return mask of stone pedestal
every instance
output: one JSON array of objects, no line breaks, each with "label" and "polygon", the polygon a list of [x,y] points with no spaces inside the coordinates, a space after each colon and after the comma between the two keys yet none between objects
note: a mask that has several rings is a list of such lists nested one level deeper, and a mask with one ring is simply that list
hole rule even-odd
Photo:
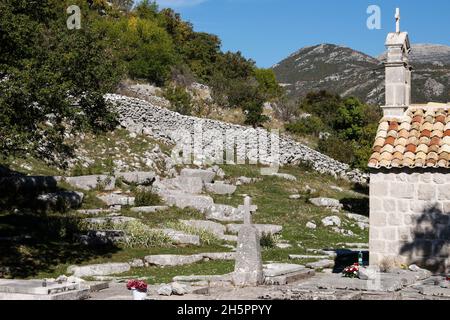
[{"label": "stone pedestal", "polygon": [[245,286],[256,286],[264,283],[260,243],[260,238],[257,229],[252,225],[245,225],[239,230],[235,269],[233,276],[233,281],[234,285],[242,287]]},{"label": "stone pedestal", "polygon": [[246,197],[244,207],[243,205],[244,213],[244,224],[240,229],[238,235],[238,240],[236,254],[235,270],[233,274],[233,285],[242,287],[247,286],[256,286],[264,283],[264,278],[261,254],[260,239],[257,228],[252,223],[251,214],[252,206],[250,197]]}]

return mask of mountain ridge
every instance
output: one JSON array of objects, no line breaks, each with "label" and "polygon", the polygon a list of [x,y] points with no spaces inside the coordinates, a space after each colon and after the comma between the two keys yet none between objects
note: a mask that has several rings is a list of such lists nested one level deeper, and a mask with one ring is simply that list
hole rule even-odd
[{"label": "mountain ridge", "polygon": [[[325,43],[317,45],[304,47],[296,51],[272,67],[280,84],[285,87],[289,96],[294,99],[301,98],[311,91],[326,90],[346,96],[353,95],[370,104],[375,104],[379,105],[384,103],[384,73],[383,60],[385,53],[377,57],[373,57],[363,52],[341,45]],[[450,102],[450,46],[435,44],[412,44],[411,61],[414,68],[412,98],[413,102]]]}]

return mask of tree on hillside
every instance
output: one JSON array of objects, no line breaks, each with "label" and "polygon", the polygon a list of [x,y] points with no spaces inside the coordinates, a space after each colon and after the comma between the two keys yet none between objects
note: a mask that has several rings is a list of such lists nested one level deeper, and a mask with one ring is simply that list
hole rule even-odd
[{"label": "tree on hillside", "polygon": [[269,100],[279,98],[283,95],[283,90],[278,83],[274,71],[271,69],[267,69],[255,68],[254,73],[259,86],[260,91],[262,92],[266,100]]},{"label": "tree on hillside", "polygon": [[132,9],[134,2],[134,0],[109,0],[112,4],[116,6],[122,10],[129,11]]},{"label": "tree on hillside", "polygon": [[320,139],[318,146],[318,150],[336,159],[348,163],[357,168],[366,169],[368,160],[370,156],[373,141],[376,133],[378,121],[381,117],[380,108],[367,105],[353,97],[342,98],[338,95],[323,91],[309,93],[299,104],[299,110],[310,113],[310,117],[294,121],[286,125],[286,129],[294,134],[319,136],[320,132],[329,132],[331,136]]},{"label": "tree on hillside", "polygon": [[[57,0],[26,1],[22,0],[7,0],[0,3],[0,40],[8,45],[0,47],[0,113],[0,155],[5,156],[29,153],[44,159],[59,162],[71,148],[64,144],[64,134],[84,129],[103,130],[114,125],[114,116],[103,98],[103,94],[113,89],[119,77],[120,67],[116,62],[109,46],[90,27],[88,14],[84,18],[84,28],[77,30],[68,30],[66,25],[65,4]],[[83,9],[88,10],[87,3],[83,2]]]}]

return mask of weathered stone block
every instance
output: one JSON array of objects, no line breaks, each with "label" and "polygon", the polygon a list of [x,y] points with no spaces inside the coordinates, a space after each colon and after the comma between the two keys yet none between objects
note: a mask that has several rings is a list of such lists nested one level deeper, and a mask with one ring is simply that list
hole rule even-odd
[{"label": "weathered stone block", "polygon": [[[257,229],[260,236],[264,234],[270,234],[272,235],[277,234],[282,232],[283,228],[283,227],[279,225],[263,224],[254,224],[253,226]],[[230,233],[239,233],[240,229],[245,225],[243,224],[228,224],[227,227],[227,231]]]},{"label": "weathered stone block", "polygon": [[397,200],[397,210],[400,212],[405,213],[409,212],[410,208],[410,201],[406,200]]},{"label": "weathered stone block", "polygon": [[180,220],[180,222],[187,226],[200,230],[204,230],[213,234],[220,237],[223,236],[226,230],[226,227],[221,224],[210,221],[198,220]]},{"label": "weathered stone block", "polygon": [[65,181],[74,187],[85,190],[92,190],[98,188],[102,190],[109,191],[115,189],[115,177],[104,175],[93,175],[89,176],[65,177]]},{"label": "weathered stone block", "polygon": [[233,275],[233,283],[237,286],[253,286],[263,284],[264,280],[261,255],[260,240],[257,229],[251,225],[246,225],[242,227],[241,226],[238,237],[238,243],[236,253],[236,258],[235,269]]},{"label": "weathered stone block", "polygon": [[413,199],[414,197],[414,184],[403,183],[395,182],[391,182],[390,187],[390,194],[393,198],[402,199]]},{"label": "weathered stone block", "polygon": [[114,274],[118,274],[128,272],[131,268],[130,264],[126,263],[108,263],[106,264],[101,264],[82,266],[72,266],[68,268],[67,272],[72,273],[76,277],[98,276]]},{"label": "weathered stone block", "polygon": [[387,225],[392,226],[397,226],[401,225],[403,221],[401,213],[391,212],[387,214]]},{"label": "weathered stone block", "polygon": [[396,203],[395,199],[384,199],[383,202],[383,210],[387,212],[396,212]]},{"label": "weathered stone block", "polygon": [[104,194],[96,196],[104,202],[109,206],[120,205],[126,205],[133,206],[135,202],[135,197],[131,197],[127,195],[118,194],[112,193],[108,194]]},{"label": "weathered stone block", "polygon": [[213,184],[206,184],[206,187],[207,191],[215,194],[224,195],[232,194],[236,191],[237,187],[233,185],[223,183],[219,183],[217,182]]},{"label": "weathered stone block", "polygon": [[207,209],[206,214],[207,219],[211,219],[221,221],[231,222],[238,221],[242,221],[243,219],[243,211],[238,209],[231,206],[218,204],[213,204]]},{"label": "weathered stone block", "polygon": [[398,237],[400,241],[412,241],[413,239],[413,230],[409,227],[402,227],[398,228]]},{"label": "weathered stone block", "polygon": [[385,240],[393,241],[397,240],[397,235],[396,228],[394,227],[387,227],[382,229],[382,238]]},{"label": "weathered stone block", "polygon": [[370,174],[370,179],[371,183],[382,182],[384,181],[384,174],[382,173],[374,173]]},{"label": "weathered stone block", "polygon": [[199,177],[180,176],[176,178],[175,179],[175,183],[178,187],[179,189],[191,194],[198,194],[202,193],[203,189],[203,182],[201,178]]},{"label": "weathered stone block", "polygon": [[384,181],[380,181],[382,182],[371,182],[370,185],[370,197],[382,197],[387,196],[388,192],[388,183]]},{"label": "weathered stone block", "polygon": [[439,185],[438,188],[438,199],[441,200],[450,200],[450,184],[446,184],[444,185]]},{"label": "weathered stone block", "polygon": [[380,238],[381,235],[380,228],[375,227],[371,227],[369,230],[369,237],[370,241],[375,240],[381,239]]},{"label": "weathered stone block", "polygon": [[161,266],[178,266],[191,264],[202,261],[204,256],[200,255],[192,255],[188,256],[176,255],[150,255],[152,256],[147,256],[144,258],[146,262],[150,265]]},{"label": "weathered stone block", "polygon": [[419,184],[418,187],[418,199],[421,200],[435,200],[436,198],[437,193],[436,190],[437,190],[436,185],[432,184],[433,183],[429,183],[427,184]]},{"label": "weathered stone block", "polygon": [[370,208],[370,212],[380,211],[383,210],[383,200],[379,198],[373,197],[371,197],[369,201]]},{"label": "weathered stone block", "polygon": [[186,168],[181,170],[180,175],[180,176],[185,177],[198,177],[202,179],[203,183],[211,183],[214,179],[216,174],[212,171],[196,169],[190,169]]},{"label": "weathered stone block", "polygon": [[434,183],[441,185],[439,184],[444,184],[449,181],[447,175],[448,177],[448,174],[440,173],[435,173],[433,179]]},{"label": "weathered stone block", "polygon": [[385,241],[383,240],[374,240],[370,242],[370,250],[369,250],[372,254],[372,252],[376,252],[381,253],[385,251]]},{"label": "weathered stone block", "polygon": [[386,225],[387,221],[387,216],[385,212],[379,211],[377,212],[371,212],[370,220],[370,224],[371,226],[375,226],[382,227]]},{"label": "weathered stone block", "polygon": [[116,178],[122,178],[125,183],[130,184],[135,183],[133,184],[142,185],[151,185],[155,179],[156,175],[154,172],[125,172],[121,173],[117,173],[115,174]]},{"label": "weathered stone block", "polygon": [[386,251],[392,254],[400,253],[400,249],[401,245],[400,242],[396,241],[386,241]]},{"label": "weathered stone block", "polygon": [[450,201],[447,201],[443,202],[443,213],[449,215],[450,213]]},{"label": "weathered stone block", "polygon": [[408,175],[408,179],[407,179],[409,183],[415,183],[419,182],[419,180],[420,174],[418,173],[411,173]]},{"label": "weathered stone block", "polygon": [[410,226],[414,224],[415,220],[415,218],[413,214],[405,213],[407,214],[403,214],[403,224],[406,226]]}]

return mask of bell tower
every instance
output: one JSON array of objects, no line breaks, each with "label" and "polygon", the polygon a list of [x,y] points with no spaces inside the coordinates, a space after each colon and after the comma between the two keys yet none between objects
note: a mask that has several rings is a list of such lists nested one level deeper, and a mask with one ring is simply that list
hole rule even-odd
[{"label": "bell tower", "polygon": [[400,10],[397,8],[395,17],[396,21],[396,32],[389,33],[386,40],[387,54],[387,60],[385,63],[386,89],[386,99],[385,106],[382,106],[384,116],[402,116],[411,103],[411,76],[412,68],[409,62],[409,55],[411,48],[408,33],[400,31]]}]

